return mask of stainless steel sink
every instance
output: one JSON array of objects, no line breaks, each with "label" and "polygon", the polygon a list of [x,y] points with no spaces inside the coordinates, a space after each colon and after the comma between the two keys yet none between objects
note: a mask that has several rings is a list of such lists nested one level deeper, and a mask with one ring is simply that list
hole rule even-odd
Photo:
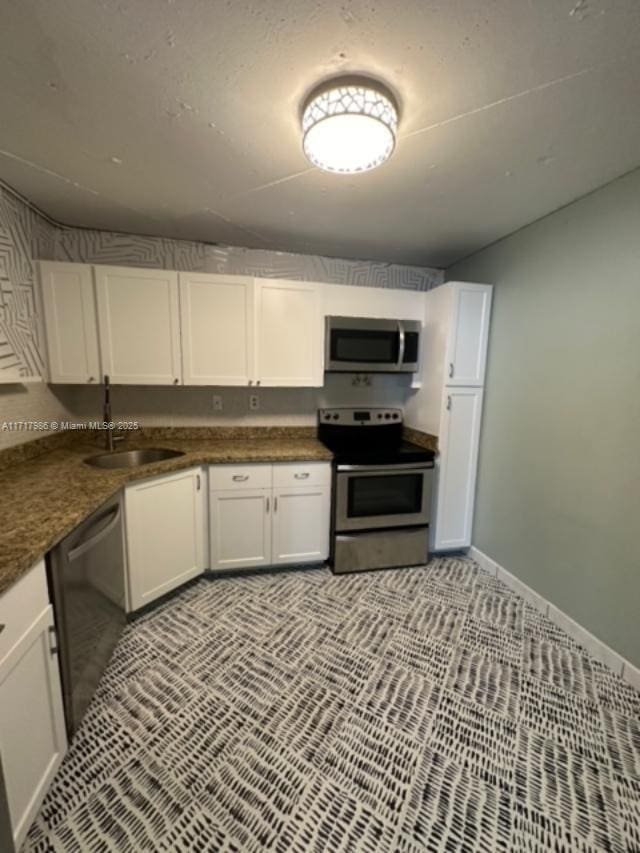
[{"label": "stainless steel sink", "polygon": [[109,469],[120,468],[130,468],[183,456],[184,452],[163,448],[147,448],[106,453],[90,457],[84,460],[85,463],[96,467]]}]

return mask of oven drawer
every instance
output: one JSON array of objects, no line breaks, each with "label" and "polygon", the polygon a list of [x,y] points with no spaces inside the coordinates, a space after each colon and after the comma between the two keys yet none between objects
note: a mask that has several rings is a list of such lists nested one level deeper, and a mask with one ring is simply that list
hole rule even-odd
[{"label": "oven drawer", "polygon": [[264,464],[226,464],[209,466],[209,487],[212,492],[221,490],[270,488],[272,484],[272,466],[269,462]]},{"label": "oven drawer", "polygon": [[320,486],[331,485],[331,464],[327,462],[313,462],[297,463],[279,463],[273,465],[273,487],[288,487],[309,485]]},{"label": "oven drawer", "polygon": [[426,564],[428,557],[428,527],[378,531],[350,534],[338,534],[335,538],[333,568],[334,573],[339,574],[386,568],[394,568]]}]

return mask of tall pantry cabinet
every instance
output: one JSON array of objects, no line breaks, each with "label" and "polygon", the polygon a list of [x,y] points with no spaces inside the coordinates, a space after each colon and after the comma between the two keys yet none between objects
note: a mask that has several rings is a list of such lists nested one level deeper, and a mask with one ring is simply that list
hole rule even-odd
[{"label": "tall pantry cabinet", "polygon": [[439,450],[436,466],[436,490],[431,535],[431,549],[435,551],[454,550],[470,546],[471,542],[478,453],[492,293],[492,285],[456,282],[450,282],[425,293],[425,315],[423,341],[422,385],[408,405],[406,420],[408,426],[438,436]]}]

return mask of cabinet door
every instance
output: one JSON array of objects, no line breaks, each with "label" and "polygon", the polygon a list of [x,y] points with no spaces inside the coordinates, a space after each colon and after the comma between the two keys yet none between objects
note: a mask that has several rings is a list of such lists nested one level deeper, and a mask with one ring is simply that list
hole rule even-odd
[{"label": "cabinet door", "polygon": [[36,814],[66,750],[65,725],[57,657],[54,651],[55,645],[53,614],[51,606],[47,607],[0,662],[0,745],[11,824],[16,850],[20,846]]},{"label": "cabinet door", "polygon": [[96,306],[92,269],[90,265],[50,262],[40,262],[40,275],[42,300],[50,382],[72,384],[101,382],[100,374]]},{"label": "cabinet door", "polygon": [[273,564],[320,562],[327,559],[329,552],[330,514],[330,486],[310,486],[289,489],[283,488],[274,490],[273,525]]},{"label": "cabinet door", "polygon": [[477,388],[445,388],[443,415],[440,436],[440,451],[437,475],[437,505],[435,509],[436,526],[433,547],[437,550],[455,549],[469,546],[471,542],[475,489],[483,392]]},{"label": "cabinet door", "polygon": [[206,558],[205,539],[205,494],[203,472],[196,468],[141,483],[127,488],[125,496],[130,604],[130,609],[135,610],[151,602],[204,571]]},{"label": "cabinet door", "polygon": [[253,377],[253,289],[253,279],[248,277],[189,273],[179,273],[181,320],[183,373],[184,385],[247,385]]},{"label": "cabinet door", "polygon": [[112,383],[173,385],[181,383],[181,365],[178,284],[177,273],[168,271],[99,266],[95,270],[101,357],[103,374],[108,374]]},{"label": "cabinet door", "polygon": [[256,304],[255,321],[256,325],[255,374],[259,384],[269,386],[323,386],[322,348],[324,329],[322,318],[319,288],[317,284],[277,280],[256,279]]},{"label": "cabinet door", "polygon": [[212,571],[230,570],[271,564],[271,489],[239,490],[214,492],[210,493],[210,541],[211,553],[210,566]]},{"label": "cabinet door", "polygon": [[454,293],[450,332],[447,350],[445,383],[451,386],[482,386],[484,381],[492,289],[490,285],[455,283],[453,287]]}]

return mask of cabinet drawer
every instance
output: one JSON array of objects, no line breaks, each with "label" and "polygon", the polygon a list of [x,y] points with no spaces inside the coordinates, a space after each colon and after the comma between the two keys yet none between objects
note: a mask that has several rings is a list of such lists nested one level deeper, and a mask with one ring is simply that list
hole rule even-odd
[{"label": "cabinet drawer", "polygon": [[49,602],[44,561],[40,561],[8,590],[0,596],[0,662],[4,658],[48,606]]},{"label": "cabinet drawer", "polygon": [[331,464],[326,462],[309,462],[303,463],[297,462],[295,463],[281,463],[273,465],[273,487],[286,487],[310,485],[331,485]]},{"label": "cabinet drawer", "polygon": [[238,489],[270,488],[272,484],[272,464],[226,464],[224,465],[209,466],[209,487],[211,492],[223,490]]}]

